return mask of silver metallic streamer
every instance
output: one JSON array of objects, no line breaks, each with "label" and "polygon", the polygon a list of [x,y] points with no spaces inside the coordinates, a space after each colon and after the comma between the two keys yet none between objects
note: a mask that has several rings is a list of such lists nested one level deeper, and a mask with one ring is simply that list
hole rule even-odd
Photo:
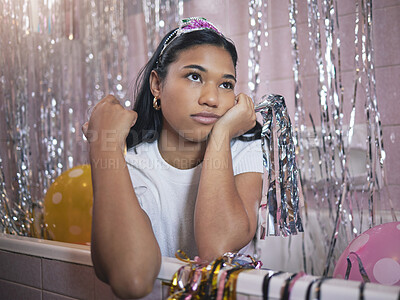
[{"label": "silver metallic streamer", "polygon": [[292,127],[283,96],[277,95],[268,95],[261,98],[260,103],[256,106],[255,111],[260,112],[263,119],[262,135],[263,159],[265,169],[268,175],[267,192],[268,194],[266,203],[263,198],[261,205],[261,213],[265,218],[265,224],[261,222],[260,238],[264,240],[266,235],[286,235],[296,234],[303,231],[303,227],[300,215],[299,206],[299,188],[297,182],[297,173],[295,148],[292,133]]},{"label": "silver metallic streamer", "polygon": [[[308,153],[308,160],[311,161],[312,155],[309,147],[309,143],[305,142],[309,138],[307,134],[307,127],[305,119],[305,112],[303,100],[300,67],[300,57],[298,44],[297,23],[297,17],[298,13],[297,2],[294,0],[289,0],[289,21],[291,32],[291,39],[293,63],[294,87],[295,85],[294,96],[295,103],[294,126],[294,134],[293,139],[298,159],[299,165],[300,166],[298,170],[300,183],[300,188],[304,189],[303,182],[303,177],[306,172],[305,168],[306,164],[305,157],[305,153]],[[304,269],[307,269],[307,259],[305,251],[304,238],[303,239],[303,263]],[[308,213],[307,211],[308,207],[307,202],[304,206],[305,223],[308,221]],[[313,165],[309,170],[312,171],[307,175],[310,177],[314,177]],[[311,190],[315,192],[315,186],[311,183]],[[299,195],[305,199],[303,193]],[[308,234],[313,235],[310,231]]]},{"label": "silver metallic streamer", "polygon": [[[385,183],[383,162],[385,157],[382,140],[382,134],[375,90],[372,39],[372,1],[357,1],[355,31],[355,71],[354,90],[351,101],[352,108],[349,120],[349,129],[346,133],[343,127],[343,107],[344,97],[341,73],[339,22],[336,0],[308,0],[308,25],[311,48],[314,51],[318,82],[318,94],[320,113],[320,125],[316,126],[311,115],[312,135],[305,134],[305,121],[295,115],[295,133],[299,132],[298,156],[303,157],[308,154],[308,173],[304,168],[305,160],[301,159],[303,191],[309,187],[314,197],[313,206],[305,205],[316,211],[316,216],[320,226],[320,233],[324,241],[326,257],[324,269],[320,270],[320,264],[314,260],[314,249],[304,255],[304,261],[308,256],[312,272],[328,276],[330,267],[348,244],[348,242],[362,232],[363,208],[362,202],[357,201],[357,191],[349,167],[349,160],[347,156],[355,128],[355,105],[358,87],[364,81],[367,96],[365,105],[367,134],[367,176],[360,199],[368,198],[369,228],[375,224],[376,203],[381,187]],[[300,62],[298,58],[296,17],[297,7],[295,0],[289,0],[289,19],[292,31],[292,51],[294,62],[295,100],[301,100],[301,84],[298,73]],[[307,228],[309,219],[306,213],[306,235],[313,245],[318,241]],[[303,108],[296,102],[297,113],[301,118],[304,113]],[[319,182],[314,174],[318,169],[322,177]],[[355,223],[355,212],[359,212],[359,224]],[[393,220],[396,219],[390,199]],[[317,163],[313,157],[312,152],[316,153]],[[315,145],[309,148],[313,140]],[[327,209],[328,216],[323,215]]]},{"label": "silver metallic streamer", "polygon": [[86,145],[81,133],[81,126],[87,119],[87,110],[108,93],[112,93],[122,99],[126,96],[127,87],[127,56],[128,42],[125,30],[126,12],[123,1],[111,0],[106,1],[94,0],[84,2],[73,0],[16,0],[0,2],[0,31],[1,35],[0,44],[0,119],[5,130],[1,132],[0,157],[4,158],[4,165],[0,164],[2,191],[0,206],[2,220],[8,220],[0,223],[0,230],[15,234],[42,237],[45,227],[41,220],[41,214],[43,198],[49,186],[63,171],[76,165],[86,163]]},{"label": "silver metallic streamer", "polygon": [[150,58],[156,49],[162,38],[166,33],[175,28],[179,21],[183,16],[183,0],[142,0],[142,6],[146,24],[147,41],[148,57]]},{"label": "silver metallic streamer", "polygon": [[264,31],[265,37],[265,46],[267,46],[267,38],[268,34],[266,17],[267,15],[267,1],[259,0],[249,0],[249,6],[250,28],[248,35],[249,45],[248,73],[248,86],[250,90],[250,96],[255,99],[260,81],[260,55],[262,47],[261,39],[262,35],[262,31]]}]

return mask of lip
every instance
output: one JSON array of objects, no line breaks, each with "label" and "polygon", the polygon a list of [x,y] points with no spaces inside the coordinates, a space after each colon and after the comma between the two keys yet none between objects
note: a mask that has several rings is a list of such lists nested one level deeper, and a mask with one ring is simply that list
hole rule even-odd
[{"label": "lip", "polygon": [[210,112],[200,112],[202,113],[192,114],[191,117],[192,119],[199,123],[206,125],[212,124],[216,122],[221,116],[218,115]]}]

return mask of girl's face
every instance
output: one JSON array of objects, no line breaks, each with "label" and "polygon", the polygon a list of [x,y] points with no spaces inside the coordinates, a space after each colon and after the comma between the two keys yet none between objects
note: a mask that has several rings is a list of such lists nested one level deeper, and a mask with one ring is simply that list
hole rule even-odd
[{"label": "girl's face", "polygon": [[195,142],[202,142],[206,140],[215,122],[231,108],[235,105],[235,96],[234,89],[236,82],[235,70],[231,56],[224,48],[211,45],[200,45],[185,50],[180,53],[177,60],[169,65],[168,69],[168,73],[165,79],[159,86],[159,94],[157,95],[160,100],[163,117],[163,134],[167,134],[168,140],[173,139],[180,141],[184,140]]}]

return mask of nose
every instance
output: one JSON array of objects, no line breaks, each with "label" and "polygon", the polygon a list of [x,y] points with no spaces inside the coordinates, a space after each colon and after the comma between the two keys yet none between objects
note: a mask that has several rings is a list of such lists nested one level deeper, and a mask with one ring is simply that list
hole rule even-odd
[{"label": "nose", "polygon": [[218,107],[218,88],[211,84],[206,84],[202,87],[201,94],[198,101],[200,105],[206,105],[212,107]]}]

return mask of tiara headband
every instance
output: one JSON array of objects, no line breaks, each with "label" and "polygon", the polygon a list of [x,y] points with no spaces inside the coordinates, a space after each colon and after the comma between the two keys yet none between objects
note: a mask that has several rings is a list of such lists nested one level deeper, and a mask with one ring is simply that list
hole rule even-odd
[{"label": "tiara headband", "polygon": [[160,53],[159,58],[161,57],[164,52],[164,51],[175,39],[183,34],[195,31],[204,30],[211,30],[223,37],[223,35],[212,23],[208,22],[205,18],[199,17],[193,17],[189,18],[183,19],[179,22],[179,27],[171,33],[165,41],[163,45],[163,47]]}]

